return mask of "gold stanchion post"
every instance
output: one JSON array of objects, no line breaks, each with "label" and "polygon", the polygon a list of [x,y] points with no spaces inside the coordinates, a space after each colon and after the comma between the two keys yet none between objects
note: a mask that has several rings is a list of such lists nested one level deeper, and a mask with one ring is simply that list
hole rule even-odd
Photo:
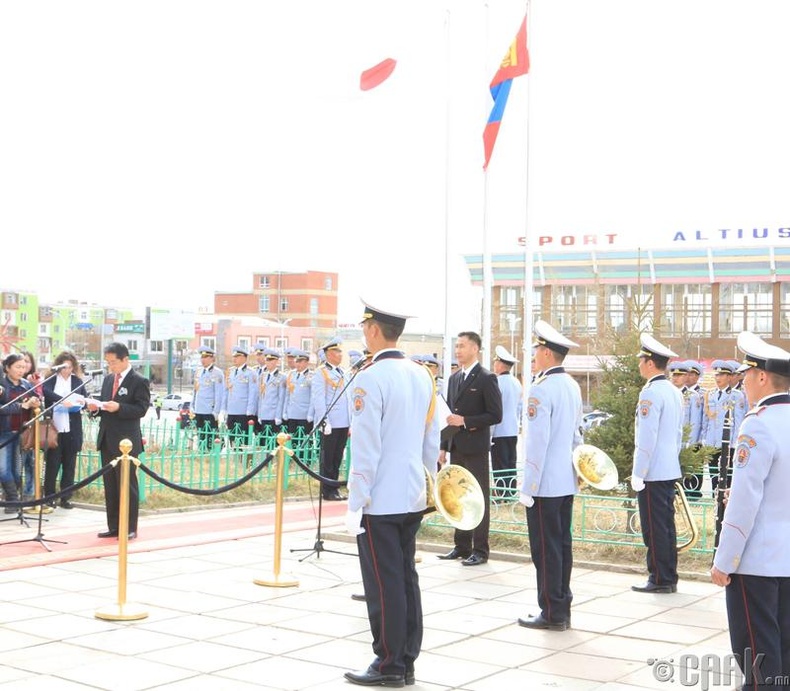
[{"label": "gold stanchion post", "polygon": [[139,467],[139,460],[130,456],[129,452],[132,448],[132,442],[124,438],[119,445],[122,455],[114,460],[113,464],[121,463],[121,477],[119,517],[119,545],[118,562],[119,570],[117,603],[99,609],[95,613],[95,618],[114,621],[126,621],[143,619],[149,615],[141,605],[126,602],[127,562],[127,556],[129,519],[128,515],[129,501],[130,462],[134,462]]},{"label": "gold stanchion post", "polygon": [[[40,408],[37,407],[32,409],[35,420],[34,423],[34,446],[33,450],[34,454],[34,497],[37,501],[41,499],[41,486],[42,456],[40,426],[40,420],[39,416]],[[34,514],[44,513],[45,514],[51,513],[53,509],[48,506],[37,505],[22,509],[25,513]]]},{"label": "gold stanchion post", "polygon": [[293,455],[293,451],[284,447],[290,436],[282,432],[277,435],[278,448],[276,453],[277,463],[275,507],[275,536],[273,567],[273,574],[265,578],[254,579],[254,584],[272,587],[296,587],[300,582],[292,577],[284,577],[280,572],[282,532],[283,497],[284,472],[286,453],[289,457]]}]

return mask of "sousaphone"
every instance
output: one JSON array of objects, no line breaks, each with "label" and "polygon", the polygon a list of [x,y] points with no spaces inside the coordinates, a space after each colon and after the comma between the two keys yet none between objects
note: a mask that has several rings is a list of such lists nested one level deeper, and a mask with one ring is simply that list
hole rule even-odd
[{"label": "sousaphone", "polygon": [[479,484],[473,475],[466,469],[457,465],[447,464],[438,472],[434,481],[427,469],[425,470],[426,484],[427,507],[425,513],[438,511],[450,525],[459,530],[471,530],[477,527],[482,520],[485,510],[485,500]]},{"label": "sousaphone", "polygon": [[588,444],[581,444],[574,450],[572,458],[574,467],[579,478],[582,482],[600,490],[612,490],[619,482],[617,467],[611,458],[603,450]]}]

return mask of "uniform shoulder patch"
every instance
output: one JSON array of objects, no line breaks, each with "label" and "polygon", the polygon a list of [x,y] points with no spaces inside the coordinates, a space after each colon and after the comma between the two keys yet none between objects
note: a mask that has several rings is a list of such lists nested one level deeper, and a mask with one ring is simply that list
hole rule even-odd
[{"label": "uniform shoulder patch", "polygon": [[528,402],[527,410],[527,414],[528,420],[534,420],[537,415],[537,410],[540,403],[539,399],[535,397],[529,397]]},{"label": "uniform shoulder patch", "polygon": [[352,405],[354,413],[357,414],[361,413],[364,409],[365,403],[364,398],[366,395],[366,390],[360,387],[355,387],[353,391],[352,398]]},{"label": "uniform shoulder patch", "polygon": [[637,411],[638,409],[638,414],[642,417],[647,417],[650,411],[653,401],[646,399],[641,399],[638,404]]},{"label": "uniform shoulder patch", "polygon": [[740,468],[745,467],[748,463],[752,450],[756,447],[757,443],[755,439],[749,435],[742,434],[738,436],[737,442],[737,446],[735,454],[735,465]]}]

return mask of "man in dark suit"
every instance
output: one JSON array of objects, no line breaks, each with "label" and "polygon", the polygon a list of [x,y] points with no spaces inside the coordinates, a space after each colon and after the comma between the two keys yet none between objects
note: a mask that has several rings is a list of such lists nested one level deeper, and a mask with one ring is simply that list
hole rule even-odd
[{"label": "man in dark suit", "polygon": [[455,346],[455,353],[459,368],[448,380],[448,405],[452,413],[447,419],[448,426],[444,431],[439,460],[443,466],[446,462],[446,453],[450,453],[452,463],[463,467],[472,473],[480,485],[485,501],[485,511],[481,523],[472,531],[455,530],[453,550],[438,558],[451,560],[462,558],[464,566],[472,566],[486,563],[489,555],[490,491],[489,468],[489,452],[491,445],[491,426],[501,422],[503,410],[501,394],[496,375],[481,366],[478,361],[482,340],[476,332],[466,331],[458,334]]},{"label": "man in dark suit", "polygon": [[[129,360],[129,351],[125,344],[114,342],[104,348],[104,354],[109,373],[103,381],[101,397],[102,403],[100,408],[94,405],[89,405],[90,410],[100,416],[100,423],[97,442],[103,466],[122,454],[118,445],[124,439],[128,439],[133,443],[130,455],[136,458],[144,451],[140,421],[145,415],[150,405],[150,385],[148,380],[133,370]],[[121,468],[120,464],[104,476],[105,500],[108,530],[98,533],[98,537],[117,537],[119,532],[119,515]],[[132,463],[130,469],[129,508],[129,539],[135,538],[137,529],[139,496],[136,468]]]}]

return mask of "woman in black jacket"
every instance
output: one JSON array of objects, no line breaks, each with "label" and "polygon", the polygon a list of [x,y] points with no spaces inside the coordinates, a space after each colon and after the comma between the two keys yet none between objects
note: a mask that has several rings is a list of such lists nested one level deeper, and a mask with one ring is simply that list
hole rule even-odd
[{"label": "woman in black jacket", "polygon": [[[74,484],[77,456],[81,450],[83,441],[83,432],[81,414],[86,394],[84,382],[75,373],[79,365],[73,353],[63,351],[55,359],[53,365],[65,365],[57,375],[44,383],[43,388],[46,408],[52,407],[53,424],[58,432],[58,443],[56,448],[47,450],[44,483],[44,495],[49,496],[55,493],[58,474],[62,471],[60,482],[60,491],[66,490]],[[67,509],[74,508],[68,493],[60,499],[60,507]],[[49,503],[54,506],[54,502]]]}]

